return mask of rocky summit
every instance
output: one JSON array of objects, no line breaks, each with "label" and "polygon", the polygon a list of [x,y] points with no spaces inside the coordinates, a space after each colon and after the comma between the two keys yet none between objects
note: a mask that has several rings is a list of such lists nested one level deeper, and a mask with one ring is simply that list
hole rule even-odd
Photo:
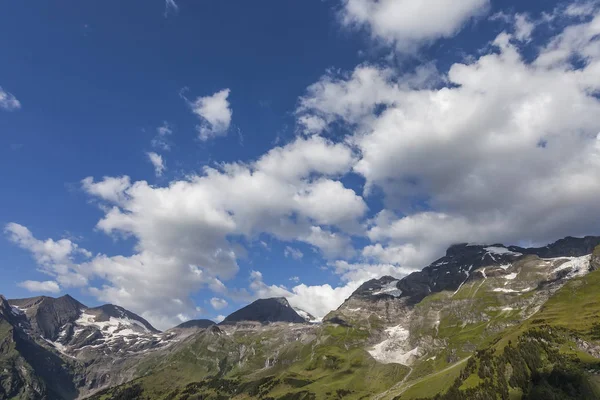
[{"label": "rocky summit", "polygon": [[391,399],[600,399],[600,237],[573,238],[569,237],[538,249],[502,245],[458,244],[450,247],[444,256],[417,272],[401,278],[386,276],[363,283],[339,308],[330,312],[321,322],[283,298],[260,299],[227,316],[219,325],[209,320],[192,320],[162,333],[135,313],[114,305],[88,307],[69,296],[7,300],[0,295],[0,398],[18,399]]},{"label": "rocky summit", "polygon": [[291,306],[286,298],[271,298],[269,299],[260,299],[233,313],[224,319],[220,324],[222,325],[233,324],[245,321],[251,321],[263,323],[283,322],[296,323],[304,323],[308,321],[299,315]]}]

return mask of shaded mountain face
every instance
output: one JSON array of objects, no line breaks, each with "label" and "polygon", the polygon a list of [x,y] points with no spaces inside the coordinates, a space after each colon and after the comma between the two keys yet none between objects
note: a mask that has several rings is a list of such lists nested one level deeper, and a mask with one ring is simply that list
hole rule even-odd
[{"label": "shaded mountain face", "polygon": [[0,295],[0,319],[12,324],[16,323],[20,316],[20,313],[11,306],[8,301],[4,296]]},{"label": "shaded mountain face", "polygon": [[285,298],[271,298],[269,299],[260,299],[237,311],[228,316],[220,325],[234,324],[238,322],[249,321],[253,321],[263,323],[284,322],[295,323],[303,323],[308,322],[303,318],[293,309]]},{"label": "shaded mountain face", "polygon": [[187,321],[179,325],[172,329],[205,329],[210,327],[214,325],[216,325],[216,323],[210,320],[204,319],[201,319],[197,320],[193,320]]},{"label": "shaded mountain face", "polygon": [[9,300],[10,304],[19,310],[23,311],[29,321],[31,329],[43,337],[50,340],[55,340],[59,333],[61,327],[77,319],[83,309],[88,308],[70,296],[66,295],[59,298],[54,298],[43,296],[30,298]]}]

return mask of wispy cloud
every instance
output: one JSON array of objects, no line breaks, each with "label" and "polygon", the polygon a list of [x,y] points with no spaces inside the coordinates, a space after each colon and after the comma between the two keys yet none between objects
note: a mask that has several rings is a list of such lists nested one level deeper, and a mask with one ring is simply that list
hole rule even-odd
[{"label": "wispy cloud", "polygon": [[0,109],[7,111],[12,111],[17,110],[21,108],[21,103],[17,100],[15,96],[10,93],[5,91],[0,86]]},{"label": "wispy cloud", "polygon": [[178,12],[179,8],[175,0],[165,0],[165,10],[164,14],[166,18],[167,17],[172,14],[176,14]]}]

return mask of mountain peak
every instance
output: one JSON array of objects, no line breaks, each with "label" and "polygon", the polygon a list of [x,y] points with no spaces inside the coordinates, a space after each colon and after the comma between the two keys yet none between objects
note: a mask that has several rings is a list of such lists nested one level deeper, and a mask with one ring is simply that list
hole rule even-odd
[{"label": "mountain peak", "polygon": [[56,338],[61,327],[65,324],[73,321],[77,319],[83,309],[88,307],[68,295],[57,298],[41,296],[30,298],[8,300],[9,304],[23,310],[31,321],[32,327],[42,335],[42,337],[52,340]]},{"label": "mountain peak", "polygon": [[190,320],[182,323],[176,326],[174,329],[205,329],[215,325],[217,324],[211,320],[205,319],[197,319],[195,320]]},{"label": "mountain peak", "polygon": [[104,322],[109,321],[113,318],[119,320],[121,319],[134,321],[142,325],[147,330],[154,333],[161,332],[155,328],[146,320],[140,316],[122,307],[111,304],[106,304],[101,306],[86,309],[85,313],[95,316],[95,322]]},{"label": "mountain peak", "polygon": [[254,321],[262,323],[283,322],[302,323],[306,322],[290,305],[287,299],[280,297],[275,298],[260,299],[233,313],[226,318],[221,324],[225,325],[245,321]]}]

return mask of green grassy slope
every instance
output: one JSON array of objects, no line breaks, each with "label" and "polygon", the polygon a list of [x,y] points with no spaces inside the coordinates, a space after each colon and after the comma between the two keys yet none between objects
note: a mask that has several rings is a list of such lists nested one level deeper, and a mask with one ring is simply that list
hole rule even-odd
[{"label": "green grassy slope", "polygon": [[595,399],[600,398],[600,298],[600,270],[570,281],[546,302],[535,315],[516,327],[509,328],[495,337],[489,345],[484,345],[465,365],[451,368],[444,374],[431,374],[402,391],[394,398],[401,399],[430,398],[449,399],[463,398],[468,399],[536,399]]},{"label": "green grassy slope", "polygon": [[[129,391],[153,399],[247,399],[251,398],[294,399],[335,399],[343,397],[349,399],[368,399],[392,386],[407,374],[409,368],[396,364],[383,365],[373,360],[363,348],[366,332],[353,328],[328,325],[314,329],[316,337],[308,344],[293,342],[276,344],[285,338],[277,337],[277,332],[239,333],[229,336],[223,335],[215,341],[204,334],[189,346],[173,354],[161,363],[152,366],[152,360],[140,367],[148,375],[122,387],[97,394],[93,399],[118,399],[122,391]],[[241,347],[253,353],[244,364],[239,364]],[[277,360],[271,359],[268,349],[278,348]],[[272,366],[264,368],[270,362],[274,362]]]}]

